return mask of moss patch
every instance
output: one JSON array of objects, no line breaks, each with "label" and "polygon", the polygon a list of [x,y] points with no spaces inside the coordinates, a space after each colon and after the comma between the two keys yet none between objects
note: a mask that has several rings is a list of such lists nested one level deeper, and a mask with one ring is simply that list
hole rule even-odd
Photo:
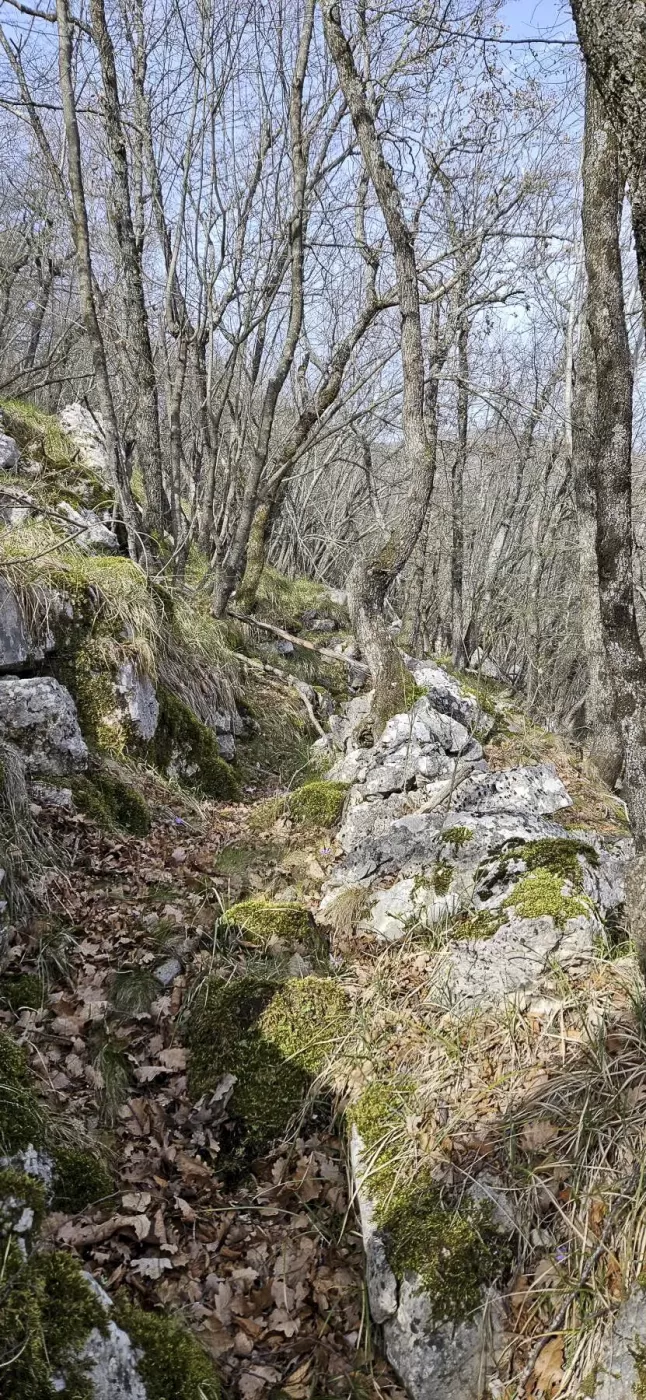
[{"label": "moss patch", "polygon": [[25,1056],[7,1035],[0,1032],[0,1149],[8,1154],[24,1149],[31,1143],[36,1147],[43,1146],[46,1135],[46,1117],[39,1099],[32,1086],[31,1077]]},{"label": "moss patch", "polygon": [[19,976],[8,976],[0,979],[0,1003],[5,1002],[15,1014],[25,1008],[36,1010],[44,1006],[45,996],[45,985],[42,978],[34,974],[23,974]]},{"label": "moss patch", "polygon": [[142,1355],[137,1364],[138,1371],[145,1385],[148,1400],[220,1400],[220,1385],[211,1361],[195,1336],[189,1332],[174,1318],[156,1312],[145,1312],[122,1298],[118,1298],[113,1311],[114,1320],[127,1332]]},{"label": "moss patch", "polygon": [[348,789],[348,784],[321,780],[305,784],[290,794],[287,803],[288,813],[299,826],[331,828],[340,820]]},{"label": "moss patch", "polygon": [[389,1262],[399,1281],[409,1272],[418,1275],[430,1300],[435,1321],[462,1321],[480,1307],[482,1286],[490,1283],[508,1267],[512,1255],[508,1245],[493,1225],[489,1207],[464,1200],[457,1204],[449,1200],[436,1184],[424,1174],[403,1186],[397,1186],[397,1173],[400,1157],[399,1144],[415,1096],[412,1083],[404,1079],[371,1084],[364,1092],[350,1114],[366,1148],[369,1188],[374,1203],[376,1220],[383,1234]]},{"label": "moss patch", "polygon": [[298,946],[315,952],[321,951],[323,941],[308,910],[300,904],[272,902],[263,898],[253,898],[234,905],[225,913],[222,920],[226,925],[238,927],[249,941],[263,948],[275,941],[284,949],[292,950]]},{"label": "moss patch", "polygon": [[0,1171],[0,1238],[5,1238],[19,1220],[25,1206],[33,1212],[33,1232],[37,1233],[45,1213],[47,1201],[47,1194],[43,1182],[14,1169],[9,1168]]},{"label": "moss patch", "polygon": [[452,883],[453,875],[453,870],[450,864],[446,861],[441,861],[435,865],[432,879],[434,892],[440,897],[446,895],[449,891]]},{"label": "moss patch", "polygon": [[583,869],[580,858],[584,859],[593,868],[599,868],[599,857],[597,851],[589,844],[579,839],[571,838],[544,838],[518,845],[504,851],[503,861],[514,860],[522,860],[530,873],[543,868],[564,881],[567,880],[575,889],[580,890],[583,885]]},{"label": "moss patch", "polygon": [[273,981],[248,975],[224,985],[213,977],[204,985],[189,1018],[187,1036],[190,1051],[189,1068],[189,1091],[194,1098],[214,1088],[224,1074],[234,1074],[237,1079],[228,1107],[231,1128],[224,1146],[230,1169],[242,1166],[282,1134],[306,1095],[312,1076],[319,1072],[335,1039],[342,1033],[347,1010],[345,994],[332,979],[293,979],[280,987]]},{"label": "moss patch", "polygon": [[83,775],[73,778],[70,783],[76,807],[100,826],[108,830],[119,828],[136,835],[147,835],[151,826],[151,815],[147,802],[133,787],[106,771],[92,770],[92,776]]},{"label": "moss patch", "polygon": [[11,1241],[5,1249],[0,1287],[0,1362],[5,1400],[52,1400],[56,1392],[54,1377],[61,1377],[65,1383],[64,1393],[71,1400],[90,1400],[93,1390],[86,1373],[77,1360],[78,1352],[94,1327],[106,1332],[106,1313],[88,1284],[77,1261],[61,1251],[34,1254],[27,1260]]},{"label": "moss patch", "polygon": [[522,878],[503,902],[503,908],[513,908],[520,919],[533,919],[543,916],[550,916],[561,929],[569,919],[590,914],[592,906],[589,900],[583,895],[569,895],[563,893],[563,877],[543,868],[538,868]]},{"label": "moss patch", "polygon": [[473,838],[473,831],[465,826],[456,826],[446,830],[441,833],[441,841],[443,845],[449,845],[453,847],[455,852],[463,846],[469,843]]},{"label": "moss patch", "polygon": [[54,1153],[55,1168],[53,1186],[52,1208],[74,1213],[109,1196],[114,1188],[113,1179],[105,1164],[95,1151],[60,1147]]},{"label": "moss patch", "polygon": [[156,767],[168,775],[175,775],[205,796],[226,801],[238,801],[240,794],[238,779],[231,767],[220,757],[215,734],[194,715],[187,705],[164,687],[160,687],[158,693],[160,708],[157,730],[154,737],[146,747],[147,755]]}]

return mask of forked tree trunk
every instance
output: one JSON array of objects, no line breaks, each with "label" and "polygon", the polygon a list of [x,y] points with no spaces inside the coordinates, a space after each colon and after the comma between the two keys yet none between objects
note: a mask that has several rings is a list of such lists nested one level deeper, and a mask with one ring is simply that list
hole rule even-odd
[{"label": "forked tree trunk", "polygon": [[572,408],[572,469],[577,515],[582,634],[588,675],[588,683],[585,702],[586,746],[591,760],[603,779],[612,788],[620,774],[623,758],[621,736],[614,714],[614,688],[606,657],[600,602],[599,575],[596,554],[596,494],[595,490],[597,414],[598,409],[594,355],[588,325],[585,319],[582,326],[576,364],[576,380]]},{"label": "forked tree trunk", "polygon": [[632,372],[624,306],[619,227],[623,195],[616,138],[592,78],[587,77],[584,163],[583,231],[588,282],[587,317],[594,355],[597,391],[596,440],[596,547],[599,576],[601,616],[606,652],[615,690],[615,714],[622,736],[627,800],[635,839],[640,850],[646,846],[646,663],[637,628],[632,569],[631,451],[632,447]]},{"label": "forked tree trunk", "polygon": [[386,160],[364,85],[356,68],[352,51],[343,30],[337,0],[322,0],[325,36],[351,116],[361,153],[379,204],[393,250],[401,324],[401,353],[403,377],[402,420],[405,456],[410,475],[409,494],[400,524],[392,531],[389,538],[373,555],[355,564],[348,582],[348,600],[355,633],[369,665],[374,682],[373,729],[379,733],[390,716],[406,705],[405,675],[400,655],[385,625],[383,611],[386,594],[413,552],[425,519],[433,483],[433,464],[424,419],[424,361],[417,273],[413,235],[406,222],[393,170]]}]

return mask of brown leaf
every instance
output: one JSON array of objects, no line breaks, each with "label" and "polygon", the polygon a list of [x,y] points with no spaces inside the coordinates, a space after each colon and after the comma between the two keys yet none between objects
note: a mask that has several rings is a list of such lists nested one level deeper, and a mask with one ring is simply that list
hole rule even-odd
[{"label": "brown leaf", "polygon": [[564,1347],[562,1338],[558,1336],[551,1339],[542,1350],[535,1364],[533,1375],[536,1385],[536,1393],[548,1397],[552,1396],[563,1378]]},{"label": "brown leaf", "polygon": [[539,1151],[549,1145],[558,1135],[558,1128],[548,1120],[539,1119],[524,1128],[520,1138],[521,1145],[528,1151]]}]

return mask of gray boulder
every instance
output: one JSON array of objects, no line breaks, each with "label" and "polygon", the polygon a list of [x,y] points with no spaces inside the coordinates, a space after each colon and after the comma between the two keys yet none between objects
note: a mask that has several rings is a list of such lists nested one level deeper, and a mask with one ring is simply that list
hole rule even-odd
[{"label": "gray boulder", "polygon": [[19,465],[20,457],[20,451],[16,442],[13,438],[0,431],[0,470],[7,471],[15,471]]},{"label": "gray boulder", "polygon": [[87,766],[88,752],[80,730],[74,701],[68,691],[52,677],[19,678],[14,676],[0,677],[0,734],[21,749],[25,757],[25,766],[29,772],[60,775],[81,771]]},{"label": "gray boulder", "polygon": [[67,502],[62,502],[57,505],[57,512],[66,518],[72,528],[72,536],[75,547],[86,553],[93,553],[97,552],[114,554],[118,552],[119,546],[117,538],[93,510],[82,507],[77,509]]},{"label": "gray boulder", "polygon": [[646,1378],[646,1320],[646,1291],[639,1287],[620,1307],[605,1346],[596,1375],[596,1384],[593,1394],[595,1400],[634,1400],[643,1395]]},{"label": "gray boulder", "polygon": [[159,715],[159,704],[153,683],[149,676],[141,672],[131,660],[121,666],[115,681],[116,690],[122,701],[129,719],[138,737],[145,741],[151,740],[156,731]]},{"label": "gray boulder", "polygon": [[508,999],[523,999],[537,990],[555,963],[571,972],[584,967],[594,956],[595,938],[603,932],[601,922],[593,911],[567,920],[562,929],[547,915],[531,919],[519,919],[511,909],[508,916],[492,937],[464,939],[453,945],[433,973],[433,988],[439,1003],[458,1015],[497,1004]]},{"label": "gray boulder", "polygon": [[30,639],[21,608],[15,592],[5,579],[0,578],[0,672],[12,671],[23,666],[28,659],[30,652]]},{"label": "gray boulder", "polygon": [[531,815],[548,815],[573,805],[571,799],[552,764],[545,763],[486,773],[476,773],[465,780],[455,792],[451,803],[452,809],[459,812],[490,813],[506,811],[525,812]]}]

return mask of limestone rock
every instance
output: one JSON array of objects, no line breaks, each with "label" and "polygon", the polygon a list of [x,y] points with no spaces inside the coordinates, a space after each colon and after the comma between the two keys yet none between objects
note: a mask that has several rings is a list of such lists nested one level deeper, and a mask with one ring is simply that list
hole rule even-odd
[{"label": "limestone rock", "polygon": [[[136,1368],[140,1353],[134,1346],[128,1334],[113,1321],[108,1320],[105,1336],[96,1328],[92,1330],[79,1355],[79,1360],[85,1364],[92,1389],[93,1400],[147,1400],[147,1390]],[[109,1296],[89,1273],[83,1276],[108,1313],[113,1305]]]},{"label": "limestone rock", "polygon": [[60,424],[74,442],[87,465],[100,479],[107,482],[109,477],[102,422],[99,414],[94,416],[84,405],[77,402],[66,406],[59,415]]},{"label": "limestone rock", "polygon": [[76,709],[72,697],[66,689],[51,677],[20,678],[13,676],[0,677],[0,734],[21,749],[25,755],[25,765],[28,771],[61,775],[81,771],[87,766],[88,751],[80,730]]},{"label": "limestone rock", "polygon": [[547,815],[572,805],[571,799],[552,764],[546,763],[530,766],[524,766],[483,774],[477,773],[466,779],[453,796],[451,806],[456,811],[487,813],[505,811],[524,811],[532,815]]},{"label": "limestone rock", "polygon": [[30,641],[22,610],[15,592],[5,579],[0,578],[0,671],[5,672],[19,669],[28,659],[30,652]]},{"label": "limestone rock", "polygon": [[646,1370],[639,1362],[639,1354],[646,1354],[646,1291],[639,1288],[620,1306],[598,1367],[596,1386],[593,1393],[595,1400],[632,1400],[642,1394]]},{"label": "limestone rock", "polygon": [[34,506],[34,499],[28,492],[17,486],[12,485],[12,487],[0,486],[0,523],[6,526],[12,527],[22,524],[30,515]]},{"label": "limestone rock", "polygon": [[494,1367],[504,1339],[504,1314],[502,1300],[494,1290],[490,1291],[483,1307],[474,1319],[456,1324],[450,1323],[434,1324],[430,1303],[414,1276],[406,1276],[400,1285],[397,1315],[384,1323],[385,1354],[403,1382],[411,1400],[482,1400],[483,1382]]},{"label": "limestone rock", "polygon": [[75,547],[85,552],[117,553],[119,548],[118,540],[94,511],[81,507],[77,509],[67,502],[60,502],[56,510],[67,519],[72,527],[73,541]]},{"label": "limestone rock", "polygon": [[153,683],[149,676],[139,671],[134,662],[128,661],[122,665],[118,673],[115,684],[117,692],[121,696],[129,718],[138,737],[145,741],[151,740],[156,731],[159,715],[159,705]]},{"label": "limestone rock", "polygon": [[31,788],[31,798],[38,806],[50,809],[64,811],[73,814],[75,810],[75,806],[71,789],[64,787],[52,786],[45,783],[34,782]]},{"label": "limestone rock", "polygon": [[13,471],[17,469],[20,458],[20,451],[16,442],[12,437],[0,431],[0,470],[7,471]]},{"label": "limestone rock", "polygon": [[397,1313],[398,1303],[398,1288],[395,1276],[388,1262],[385,1246],[376,1224],[374,1208],[369,1196],[363,1185],[366,1169],[364,1154],[364,1145],[356,1127],[352,1128],[350,1149],[353,1177],[356,1184],[363,1243],[366,1262],[366,1277],[371,1313],[374,1321],[380,1325]]},{"label": "limestone rock", "polygon": [[417,685],[423,688],[427,693],[429,703],[439,713],[449,715],[472,732],[476,729],[485,731],[491,726],[491,722],[483,713],[474,696],[463,692],[457,680],[433,663],[426,660],[409,660],[407,664]]},{"label": "limestone rock", "polygon": [[536,990],[554,962],[571,971],[586,964],[593,958],[595,934],[601,933],[601,924],[595,915],[581,915],[566,921],[562,930],[546,915],[533,919],[519,919],[512,912],[492,937],[465,939],[454,945],[435,972],[434,985],[439,1000],[457,1015],[494,1005],[508,998],[517,998]]}]

